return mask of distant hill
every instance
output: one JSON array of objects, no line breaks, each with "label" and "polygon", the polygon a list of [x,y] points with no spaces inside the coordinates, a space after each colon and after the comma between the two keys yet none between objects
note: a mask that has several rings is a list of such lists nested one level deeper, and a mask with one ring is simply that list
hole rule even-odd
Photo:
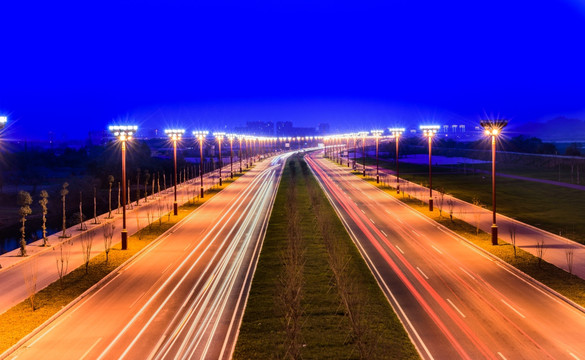
[{"label": "distant hill", "polygon": [[577,119],[573,119],[561,116],[544,122],[539,122],[525,123],[516,125],[512,122],[510,122],[509,131],[514,133],[527,135],[537,137],[545,141],[585,141],[585,121]]}]

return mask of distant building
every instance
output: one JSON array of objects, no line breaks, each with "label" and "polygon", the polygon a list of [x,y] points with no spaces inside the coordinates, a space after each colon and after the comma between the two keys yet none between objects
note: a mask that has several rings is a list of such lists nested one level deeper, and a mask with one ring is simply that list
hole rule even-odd
[{"label": "distant building", "polygon": [[274,130],[274,122],[253,121],[249,121],[251,122],[247,122],[245,127],[237,127],[234,129],[236,133],[240,133],[249,135],[266,136],[274,136],[275,131]]}]

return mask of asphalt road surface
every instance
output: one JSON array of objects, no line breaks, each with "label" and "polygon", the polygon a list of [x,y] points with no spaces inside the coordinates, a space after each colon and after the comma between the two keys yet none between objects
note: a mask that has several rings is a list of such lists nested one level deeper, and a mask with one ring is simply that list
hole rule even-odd
[{"label": "asphalt road surface", "polygon": [[8,358],[33,359],[226,359],[231,357],[248,292],[286,156],[282,156],[262,162],[190,215],[106,283],[69,309],[11,354]]},{"label": "asphalt road surface", "polygon": [[544,290],[507,266],[478,250],[445,228],[424,217],[392,197],[314,153],[307,160],[335,207],[423,358],[430,359],[585,359],[585,314]]}]

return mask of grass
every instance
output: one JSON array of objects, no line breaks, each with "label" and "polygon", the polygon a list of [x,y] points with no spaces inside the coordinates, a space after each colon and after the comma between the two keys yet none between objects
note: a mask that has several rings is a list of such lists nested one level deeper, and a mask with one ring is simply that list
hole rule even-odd
[{"label": "grass", "polygon": [[497,246],[491,245],[491,234],[481,231],[477,234],[474,226],[454,217],[452,221],[447,215],[440,216],[438,210],[429,212],[427,203],[423,204],[418,200],[396,194],[395,188],[381,184],[376,184],[375,179],[368,176],[365,180],[429,218],[443,225],[474,244],[499,258],[578,304],[585,307],[585,280],[553,265],[521,249],[517,248],[514,255],[514,247],[500,238]]},{"label": "grass", "polygon": [[[583,191],[547,184],[501,177],[497,177],[497,204],[499,213],[537,227],[566,237],[581,243],[585,244],[585,224],[582,220],[581,211],[585,195]],[[466,173],[456,172],[451,168],[446,166],[433,166],[433,189],[441,187],[449,194],[464,201],[471,203],[473,198],[478,197],[482,205],[491,206],[491,173],[474,173],[469,165]],[[400,177],[418,184],[428,186],[428,166],[404,163],[400,163]],[[394,170],[393,166],[388,163],[380,162],[380,167],[385,167]],[[458,166],[457,171],[462,170]]]},{"label": "grass", "polygon": [[[157,218],[150,226],[144,227],[138,232],[129,237],[128,250],[122,251],[119,244],[113,247],[109,254],[109,262],[105,262],[106,257],[104,252],[91,259],[88,274],[86,274],[84,264],[64,277],[63,288],[58,280],[37,293],[35,297],[35,311],[32,311],[31,303],[28,299],[16,305],[4,313],[0,315],[0,355],[47,320],[123,263],[148,245],[166,231],[183,219],[193,211],[213,197],[217,193],[237,179],[238,175],[234,175],[234,179],[225,179],[221,187],[217,186],[207,191],[206,196],[202,199],[190,201],[179,207],[178,216],[169,216],[166,212],[161,218],[160,226]],[[93,242],[93,248],[103,247],[103,238],[96,235]],[[35,262],[32,258],[29,262]]]},{"label": "grass", "polygon": [[[303,160],[292,158],[295,170],[291,173],[290,164],[286,166],[277,195],[253,281],[233,359],[272,359],[285,357],[284,345],[286,341],[284,318],[278,304],[279,275],[283,268],[284,251],[287,247],[289,219],[287,211],[287,191],[290,186],[296,186],[296,205],[300,220],[300,229],[302,238],[304,262],[303,270],[301,336],[303,343],[300,357],[310,359],[354,359],[359,358],[346,311],[337,290],[322,233],[318,223],[319,217],[326,217],[332,224],[332,234],[347,256],[347,267],[359,286],[357,290],[365,298],[364,317],[370,332],[376,335],[370,345],[374,350],[371,359],[416,359],[418,355],[408,336],[338,217],[312,175],[303,176],[301,169],[306,166]],[[309,193],[310,187],[317,187],[321,205],[317,214],[315,210],[315,204]]]}]

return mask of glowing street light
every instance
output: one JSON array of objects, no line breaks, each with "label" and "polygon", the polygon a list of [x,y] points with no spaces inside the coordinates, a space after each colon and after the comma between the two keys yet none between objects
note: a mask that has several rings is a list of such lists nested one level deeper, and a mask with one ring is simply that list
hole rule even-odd
[{"label": "glowing street light", "polygon": [[439,125],[421,125],[420,128],[423,132],[423,135],[428,138],[429,154],[429,211],[433,211],[432,185],[432,137],[436,134],[440,127]]},{"label": "glowing street light", "polygon": [[399,141],[400,137],[405,130],[404,128],[390,128],[389,130],[394,137],[396,142],[396,190],[398,195],[400,192],[399,185],[400,187],[399,180]]},{"label": "glowing street light", "polygon": [[192,131],[193,134],[197,139],[199,143],[200,147],[200,195],[202,199],[204,196],[203,175],[203,144],[208,133],[208,131]]},{"label": "glowing street light", "polygon": [[352,136],[353,136],[354,144],[354,154],[353,169],[355,170],[357,162],[357,139],[358,135],[357,133],[353,133]]},{"label": "glowing street light", "polygon": [[217,140],[218,141],[219,149],[219,186],[222,186],[222,173],[221,173],[223,165],[222,159],[222,155],[221,144],[225,134],[224,132],[214,132],[213,134]]},{"label": "glowing street light", "polygon": [[230,178],[233,179],[233,141],[235,137],[235,135],[233,134],[228,134],[227,137],[230,143]]},{"label": "glowing street light", "polygon": [[0,116],[0,129],[2,129],[6,126],[7,122],[7,116]]},{"label": "glowing street light", "polygon": [[373,135],[375,139],[376,143],[376,182],[379,183],[379,160],[378,156],[379,144],[379,138],[380,136],[383,132],[383,130],[372,130],[371,132]]},{"label": "glowing street light", "polygon": [[496,162],[496,138],[501,132],[503,128],[507,125],[508,121],[501,119],[496,120],[488,120],[480,121],[480,125],[484,128],[486,135],[491,137],[492,153],[492,202],[493,212],[492,237],[492,245],[498,245],[498,230],[496,222],[496,174],[495,170]]},{"label": "glowing street light", "polygon": [[242,141],[244,138],[244,136],[242,135],[237,135],[237,136],[239,143],[239,164],[240,168],[239,172],[242,173]]},{"label": "glowing street light", "polygon": [[347,162],[347,166],[349,169],[350,165],[350,159],[349,154],[350,142],[349,144],[350,138],[350,134],[346,134],[345,136],[346,142]]},{"label": "glowing street light", "polygon": [[366,162],[365,143],[366,137],[368,134],[368,132],[359,132],[358,135],[359,136],[362,138],[362,148],[363,166],[363,177],[367,176],[366,175]]},{"label": "glowing street light", "polygon": [[165,132],[170,139],[173,143],[174,163],[174,196],[173,211],[175,216],[178,215],[177,192],[177,141],[180,141],[182,136],[186,130],[183,129],[166,129]]},{"label": "glowing street light", "polygon": [[138,127],[134,125],[113,125],[109,126],[109,130],[121,143],[122,167],[122,200],[123,220],[121,234],[121,250],[127,250],[128,247],[126,223],[126,190],[127,186],[126,179],[126,142],[132,139],[132,137],[136,132]]}]

